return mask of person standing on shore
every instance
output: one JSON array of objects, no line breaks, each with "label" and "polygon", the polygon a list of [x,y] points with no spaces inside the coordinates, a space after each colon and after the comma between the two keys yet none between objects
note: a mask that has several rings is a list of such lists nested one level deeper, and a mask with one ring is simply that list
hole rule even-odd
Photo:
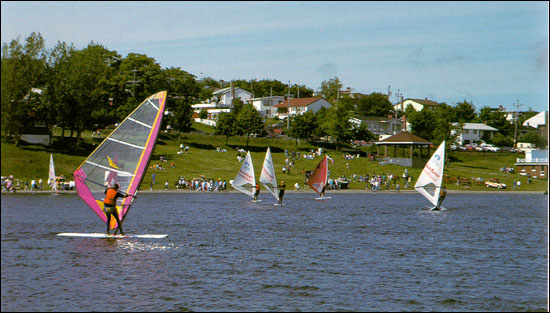
[{"label": "person standing on shore", "polygon": [[282,205],[284,194],[286,187],[285,181],[283,180],[282,180],[278,187],[279,191],[279,205]]}]

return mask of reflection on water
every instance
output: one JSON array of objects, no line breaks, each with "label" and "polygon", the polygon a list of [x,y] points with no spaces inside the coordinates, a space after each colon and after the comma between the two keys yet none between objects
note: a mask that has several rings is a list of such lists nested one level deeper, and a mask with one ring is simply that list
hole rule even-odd
[{"label": "reflection on water", "polygon": [[547,310],[548,223],[547,196],[507,194],[450,194],[445,201],[446,212],[431,212],[427,201],[419,194],[332,194],[329,201],[313,201],[313,194],[288,193],[284,207],[273,206],[274,201],[266,191],[260,195],[262,202],[253,203],[242,194],[185,193],[179,194],[142,194],[123,225],[127,233],[168,233],[169,237],[162,239],[123,239],[63,238],[55,235],[60,232],[102,232],[104,226],[76,195],[2,195],[2,311],[257,311],[516,311]]}]

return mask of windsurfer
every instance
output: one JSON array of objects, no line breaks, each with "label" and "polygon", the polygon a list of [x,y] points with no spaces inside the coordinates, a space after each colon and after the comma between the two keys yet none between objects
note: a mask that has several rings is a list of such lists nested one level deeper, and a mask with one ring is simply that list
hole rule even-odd
[{"label": "windsurfer", "polygon": [[279,191],[279,203],[281,206],[283,199],[284,194],[286,186],[286,185],[284,180],[282,180],[278,187]]},{"label": "windsurfer", "polygon": [[257,183],[256,183],[254,196],[254,200],[256,201],[260,192],[260,186],[259,182]]},{"label": "windsurfer", "polygon": [[121,197],[125,198],[130,195],[123,193],[119,192],[119,185],[114,183],[114,186],[110,187],[105,190],[104,208],[103,210],[107,217],[107,235],[111,235],[109,231],[110,227],[111,215],[113,216],[117,222],[118,228],[114,232],[116,235],[117,230],[120,230],[121,235],[124,235],[121,224],[116,207],[117,198]]},{"label": "windsurfer", "polygon": [[321,198],[324,197],[326,188],[326,184],[322,182],[321,181],[322,186],[321,193],[320,191],[320,196]]},{"label": "windsurfer", "polygon": [[446,196],[447,192],[446,190],[446,186],[442,186],[441,190],[440,191],[440,196],[437,203],[436,208],[436,209],[440,209],[441,204],[444,200]]}]

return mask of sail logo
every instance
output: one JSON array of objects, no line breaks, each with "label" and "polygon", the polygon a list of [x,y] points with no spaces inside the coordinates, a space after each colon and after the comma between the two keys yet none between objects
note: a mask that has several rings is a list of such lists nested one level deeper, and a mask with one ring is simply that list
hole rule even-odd
[{"label": "sail logo", "polygon": [[107,157],[109,164],[112,168],[119,169],[117,165],[112,160],[108,155]]}]

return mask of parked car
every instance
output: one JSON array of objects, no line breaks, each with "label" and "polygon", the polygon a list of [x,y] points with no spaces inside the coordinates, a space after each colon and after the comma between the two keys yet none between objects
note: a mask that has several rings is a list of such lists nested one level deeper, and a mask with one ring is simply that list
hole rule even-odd
[{"label": "parked car", "polygon": [[498,179],[489,179],[485,181],[485,184],[487,188],[491,187],[499,189],[504,189],[506,188],[506,184],[502,183],[500,183]]},{"label": "parked car", "polygon": [[484,144],[482,145],[481,146],[483,150],[483,151],[498,152],[501,150],[500,148],[495,146],[491,144]]}]

